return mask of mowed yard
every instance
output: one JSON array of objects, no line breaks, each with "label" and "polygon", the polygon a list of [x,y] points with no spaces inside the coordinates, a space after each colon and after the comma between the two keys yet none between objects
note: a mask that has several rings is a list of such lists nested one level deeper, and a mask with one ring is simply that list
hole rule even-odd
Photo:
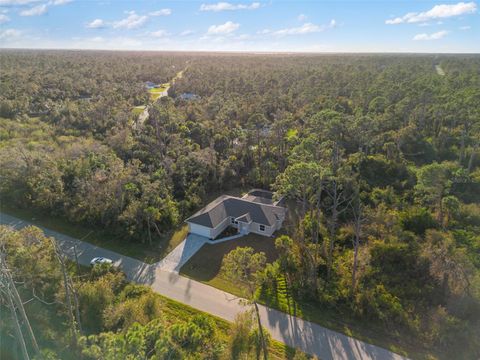
[{"label": "mowed yard", "polygon": [[148,90],[150,94],[151,100],[155,101],[160,97],[163,92],[169,88],[169,84],[167,82],[166,84],[162,84],[161,86],[157,88],[153,88]]},{"label": "mowed yard", "polygon": [[254,234],[250,234],[243,237],[217,244],[206,244],[180,269],[180,274],[236,295],[242,296],[242,287],[232,283],[221,271],[222,261],[227,254],[238,247],[249,247],[253,248],[255,252],[264,252],[268,262],[272,262],[276,260],[278,256],[278,252],[275,248],[275,239]]}]

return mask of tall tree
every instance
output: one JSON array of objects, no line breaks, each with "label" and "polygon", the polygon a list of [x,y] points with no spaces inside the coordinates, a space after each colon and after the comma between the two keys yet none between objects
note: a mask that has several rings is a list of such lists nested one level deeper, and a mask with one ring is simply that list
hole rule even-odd
[{"label": "tall tree", "polygon": [[265,334],[261,322],[256,296],[256,291],[261,273],[265,266],[266,260],[265,254],[263,252],[255,253],[253,249],[249,247],[240,247],[227,254],[222,265],[226,275],[231,281],[242,284],[246,287],[246,293],[247,299],[253,303],[257,320],[259,332],[263,349],[263,356],[265,360],[268,358],[268,351]]}]

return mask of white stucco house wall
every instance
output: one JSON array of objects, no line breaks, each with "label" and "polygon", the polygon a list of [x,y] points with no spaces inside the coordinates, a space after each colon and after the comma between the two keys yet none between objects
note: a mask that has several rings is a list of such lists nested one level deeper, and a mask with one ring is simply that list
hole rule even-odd
[{"label": "white stucco house wall", "polygon": [[200,210],[186,220],[189,227],[189,232],[212,239],[217,237],[229,226],[238,229],[238,232],[243,234],[254,233],[265,236],[272,236],[274,232],[280,229],[285,219],[287,210],[283,205],[282,199],[276,202],[273,201],[273,194],[269,191],[254,189],[241,198],[232,196],[222,195]]}]

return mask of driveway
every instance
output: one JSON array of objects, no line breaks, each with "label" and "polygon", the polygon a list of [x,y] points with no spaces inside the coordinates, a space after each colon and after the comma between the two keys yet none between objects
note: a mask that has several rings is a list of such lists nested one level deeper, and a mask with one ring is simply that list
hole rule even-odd
[{"label": "driveway", "polygon": [[[126,274],[130,281],[150,286],[155,291],[162,295],[232,322],[239,312],[245,311],[245,307],[240,303],[240,299],[230,294],[193,280],[180,276],[177,271],[176,266],[170,271],[166,271],[169,267],[161,262],[149,265],[137,260],[81,241],[54,231],[40,227],[47,235],[55,238],[67,256],[73,259],[77,257],[80,264],[89,265],[90,260],[96,256],[104,256],[112,259]],[[343,360],[347,359],[378,360],[402,360],[406,358],[382,348],[372,345],[325,328],[321,326],[264,306],[259,306],[262,323],[274,339],[282,342],[294,348],[298,348],[305,352],[316,356],[323,360]],[[30,223],[0,212],[0,223],[18,228],[30,225]]]},{"label": "driveway", "polygon": [[181,268],[209,239],[195,234],[188,234],[185,240],[181,243],[163,259],[156,264],[157,268],[165,271],[177,273],[178,274]]}]

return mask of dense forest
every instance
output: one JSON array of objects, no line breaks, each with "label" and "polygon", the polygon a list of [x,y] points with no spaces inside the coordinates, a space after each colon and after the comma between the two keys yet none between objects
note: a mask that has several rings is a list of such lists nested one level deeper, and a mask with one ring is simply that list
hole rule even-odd
[{"label": "dense forest", "polygon": [[[219,192],[256,187],[270,189],[289,198],[289,219],[285,233],[275,240],[280,255],[258,286],[274,290],[278,276],[283,276],[296,299],[335,311],[352,313],[359,321],[374,323],[395,339],[402,338],[411,350],[409,357],[474,359],[480,356],[480,56],[466,55],[286,55],[31,51],[1,51],[0,56],[0,193],[2,202],[11,206],[35,209],[69,221],[107,230],[124,242],[150,243],[175,227]],[[152,103],[144,82],[166,83],[181,69],[184,73],[169,90],[169,96]],[[139,117],[131,109],[141,104],[150,104],[149,117],[142,126],[133,126]],[[161,331],[145,320],[141,332]],[[185,93],[198,95],[190,100],[180,96]],[[210,327],[201,318],[194,325]],[[120,288],[114,295],[128,297]],[[446,75],[438,74],[436,66],[440,66]]]}]

